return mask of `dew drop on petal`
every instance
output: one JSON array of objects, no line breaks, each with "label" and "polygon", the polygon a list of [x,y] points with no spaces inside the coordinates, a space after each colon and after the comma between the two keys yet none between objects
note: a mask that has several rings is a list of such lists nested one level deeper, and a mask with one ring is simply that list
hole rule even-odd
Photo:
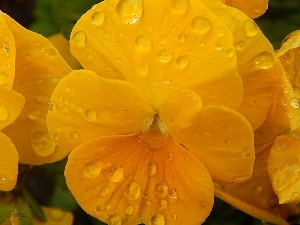
[{"label": "dew drop on petal", "polygon": [[7,73],[1,72],[0,73],[0,83],[6,83],[10,81],[9,77],[8,77]]},{"label": "dew drop on petal", "polygon": [[291,106],[296,109],[299,108],[299,102],[297,98],[292,98],[290,101]]},{"label": "dew drop on petal", "polygon": [[263,188],[263,187],[259,185],[260,186],[257,186],[254,188],[255,194],[260,194],[262,192]]},{"label": "dew drop on petal", "polygon": [[99,175],[100,175],[102,169],[100,164],[94,162],[90,162],[88,163],[84,166],[83,173],[84,171],[84,176],[88,178],[93,178]]},{"label": "dew drop on petal", "polygon": [[134,207],[131,205],[130,205],[126,207],[125,210],[125,214],[130,215],[132,215],[134,211]]},{"label": "dew drop on petal", "polygon": [[191,27],[193,31],[194,32],[199,35],[202,35],[206,33],[211,30],[212,26],[211,20],[210,22],[207,18],[201,17],[196,17],[192,20]]},{"label": "dew drop on petal", "polygon": [[109,188],[107,187],[105,187],[101,190],[100,195],[100,196],[105,197],[109,192]]},{"label": "dew drop on petal", "polygon": [[165,220],[164,216],[160,214],[158,214],[154,215],[151,219],[151,225],[165,225]]},{"label": "dew drop on petal", "polygon": [[143,9],[142,4],[142,0],[120,0],[117,5],[116,10],[117,15],[121,22],[127,24],[133,24],[135,23],[141,18]]},{"label": "dew drop on petal", "polygon": [[48,133],[49,132],[43,131],[37,131],[32,135],[31,140],[31,145],[35,153],[40,156],[47,156],[51,155],[54,151],[56,146],[53,140]]},{"label": "dew drop on petal", "polygon": [[10,52],[10,49],[7,43],[5,42],[4,42],[1,47],[1,49],[7,56]]},{"label": "dew drop on petal", "polygon": [[128,185],[127,186],[126,190],[125,192],[126,196],[132,199],[137,199],[140,195],[140,185],[135,182],[133,182]]},{"label": "dew drop on petal", "polygon": [[180,33],[178,36],[178,40],[182,43],[184,43],[186,41],[187,37],[184,33]]},{"label": "dew drop on petal", "polygon": [[108,219],[108,225],[121,225],[121,218],[117,215],[111,215]]},{"label": "dew drop on petal", "polygon": [[173,158],[173,154],[171,152],[167,152],[165,155],[166,159],[168,160],[172,160]]},{"label": "dew drop on petal", "polygon": [[76,45],[79,47],[84,47],[85,45],[86,40],[86,36],[84,32],[82,31],[78,31],[72,35],[71,39],[74,43]]},{"label": "dew drop on petal", "polygon": [[189,59],[187,57],[183,56],[179,56],[176,60],[176,65],[177,65],[179,69],[182,69],[186,68],[189,63]]},{"label": "dew drop on petal", "polygon": [[112,169],[112,170],[110,174],[110,180],[113,182],[119,182],[123,177],[123,169],[121,168],[116,168]]},{"label": "dew drop on petal", "polygon": [[173,199],[177,199],[178,198],[178,194],[176,190],[177,189],[171,188],[173,189],[170,189],[169,193],[169,197]]},{"label": "dew drop on petal", "polygon": [[143,35],[141,35],[137,37],[135,41],[135,46],[138,51],[142,52],[146,52],[150,51],[151,47],[151,40],[150,38]]},{"label": "dew drop on petal", "polygon": [[172,56],[173,58],[172,52],[168,49],[164,49],[160,51],[157,54],[157,59],[161,62],[166,63],[172,60]]},{"label": "dew drop on petal", "polygon": [[175,220],[177,219],[177,214],[172,214],[171,217],[174,221]]},{"label": "dew drop on petal", "polygon": [[190,3],[189,0],[172,0],[171,5],[172,3],[172,10],[177,13],[182,14],[183,14],[188,11],[190,7]]},{"label": "dew drop on petal", "polygon": [[30,111],[28,114],[28,118],[32,120],[34,120],[38,119],[38,118],[40,115],[40,111]]},{"label": "dew drop on petal", "polygon": [[249,157],[251,156],[251,149],[249,148],[244,148],[243,153],[244,151],[244,156],[248,158]]},{"label": "dew drop on petal", "polygon": [[162,45],[166,44],[168,41],[168,37],[164,35],[162,36],[158,39],[158,43]]},{"label": "dew drop on petal", "polygon": [[268,52],[263,52],[258,55],[257,56],[255,59],[255,63],[259,68],[263,69],[267,69],[271,68],[274,64],[275,63],[275,59],[273,55],[274,54],[272,54]]},{"label": "dew drop on petal", "polygon": [[6,121],[9,117],[9,112],[7,108],[4,104],[0,103],[0,121]]},{"label": "dew drop on petal", "polygon": [[137,69],[137,72],[142,76],[146,76],[148,74],[149,70],[149,65],[147,63],[143,62],[141,62]]},{"label": "dew drop on petal", "polygon": [[223,48],[223,44],[221,42],[217,42],[215,45],[215,49],[218,51],[221,51]]},{"label": "dew drop on petal", "polygon": [[101,25],[104,21],[105,17],[105,13],[100,11],[93,13],[91,17],[91,22],[96,25]]},{"label": "dew drop on petal", "polygon": [[103,212],[103,207],[99,206],[98,205],[95,209],[96,213],[100,213]]},{"label": "dew drop on petal", "polygon": [[86,120],[90,121],[94,121],[95,120],[97,116],[96,111],[92,109],[87,109],[89,110],[86,110],[84,115]]},{"label": "dew drop on petal", "polygon": [[75,132],[71,132],[70,134],[70,138],[73,139],[77,139],[78,138],[78,134]]},{"label": "dew drop on petal", "polygon": [[245,21],[243,25],[244,25],[245,33],[246,31],[246,36],[250,37],[254,36],[258,33],[259,29],[256,23],[252,20],[248,20],[246,21]]},{"label": "dew drop on petal", "polygon": [[230,58],[233,57],[235,53],[234,50],[230,48],[231,49],[227,49],[226,52],[226,56]]},{"label": "dew drop on petal", "polygon": [[48,110],[51,111],[55,111],[57,106],[55,102],[52,101],[48,103]]},{"label": "dew drop on petal", "polygon": [[155,186],[155,190],[158,195],[162,197],[166,196],[168,192],[168,186],[164,183],[159,183]]},{"label": "dew drop on petal", "polygon": [[151,176],[153,176],[156,172],[156,165],[153,163],[152,163],[148,165],[147,170],[148,174]]},{"label": "dew drop on petal", "polygon": [[237,51],[241,51],[245,50],[246,46],[246,43],[244,41],[240,41],[236,43],[235,42],[235,47]]}]

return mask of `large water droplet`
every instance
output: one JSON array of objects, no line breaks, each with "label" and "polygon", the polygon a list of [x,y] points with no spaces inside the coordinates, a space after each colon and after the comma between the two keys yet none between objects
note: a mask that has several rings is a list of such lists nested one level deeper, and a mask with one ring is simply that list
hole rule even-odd
[{"label": "large water droplet", "polygon": [[272,54],[268,52],[263,52],[258,55],[257,56],[255,59],[255,64],[262,69],[267,69],[271,68],[274,64],[275,63],[275,59],[273,55],[274,54]]},{"label": "large water droplet", "polygon": [[125,213],[128,215],[132,215],[134,211],[134,207],[131,205],[127,206],[125,209]]},{"label": "large water droplet", "polygon": [[172,3],[172,10],[177,13],[182,14],[189,10],[190,6],[190,4],[189,0],[172,0],[171,5]]},{"label": "large water droplet", "polygon": [[109,188],[107,187],[105,187],[101,190],[100,195],[100,196],[105,197],[109,192]]},{"label": "large water droplet", "polygon": [[299,102],[297,98],[292,98],[290,101],[291,106],[294,108],[299,108]]},{"label": "large water droplet", "polygon": [[135,41],[135,47],[136,47],[138,51],[142,52],[146,52],[150,51],[151,47],[151,40],[150,38],[143,35],[141,35],[137,37]]},{"label": "large water droplet", "polygon": [[212,26],[211,20],[210,22],[207,18],[201,17],[196,17],[192,20],[191,26],[192,30],[197,34],[200,35],[202,35],[206,33],[210,30],[211,30]]},{"label": "large water droplet", "polygon": [[84,167],[84,176],[88,178],[92,178],[96,177],[100,174],[102,169],[100,164],[94,162],[91,162],[87,163]]},{"label": "large water droplet", "polygon": [[153,176],[156,172],[156,165],[153,163],[152,163],[148,165],[147,170],[148,174],[151,176]]},{"label": "large water droplet", "polygon": [[31,144],[34,151],[37,155],[42,156],[47,156],[51,155],[54,151],[56,146],[53,140],[46,131],[38,131],[34,133],[31,138]]},{"label": "large water droplet", "polygon": [[88,109],[88,111],[87,109],[84,115],[86,120],[87,119],[89,121],[94,121],[95,120],[97,116],[96,111],[92,109]]},{"label": "large water droplet", "polygon": [[121,225],[121,218],[117,215],[111,215],[108,219],[108,225]]},{"label": "large water droplet", "polygon": [[164,49],[160,51],[159,51],[157,55],[157,59],[161,62],[166,63],[170,61],[171,61],[173,56],[171,51],[168,49]]},{"label": "large water droplet", "polygon": [[9,112],[7,108],[4,104],[0,103],[0,121],[6,121],[9,117]]},{"label": "large water droplet", "polygon": [[159,196],[160,195],[162,197],[166,196],[168,192],[168,186],[164,183],[159,183],[155,186],[155,190]]},{"label": "large water droplet", "polygon": [[126,24],[133,24],[137,22],[140,18],[142,15],[143,8],[142,4],[142,0],[120,0],[117,5],[116,10],[116,12],[120,21]]},{"label": "large water droplet", "polygon": [[170,189],[169,193],[169,197],[173,199],[177,199],[178,198],[178,194],[176,190],[177,189],[172,188],[174,189]]},{"label": "large water droplet", "polygon": [[123,177],[123,169],[121,168],[116,168],[112,169],[112,170],[110,174],[110,180],[113,182],[119,182]]},{"label": "large water droplet", "polygon": [[182,69],[186,68],[189,63],[189,59],[187,57],[183,56],[179,56],[176,60],[176,64],[178,67],[178,68]]},{"label": "large water droplet", "polygon": [[151,225],[165,225],[165,220],[164,216],[160,214],[158,214],[154,215],[151,219]]},{"label": "large water droplet", "polygon": [[82,31],[78,31],[72,35],[71,39],[74,43],[76,45],[79,47],[83,47],[85,46],[86,36],[84,32]]},{"label": "large water droplet", "polygon": [[96,12],[92,14],[91,18],[91,22],[96,25],[101,25],[103,22],[105,18],[105,13],[100,11],[98,12]]},{"label": "large water droplet", "polygon": [[236,43],[235,42],[235,47],[237,51],[241,51],[245,50],[246,46],[246,43],[244,41],[240,41]]},{"label": "large water droplet", "polygon": [[127,186],[125,194],[126,194],[126,196],[132,199],[137,199],[140,195],[140,185],[135,182],[130,183],[128,186]]},{"label": "large water droplet", "polygon": [[246,21],[245,21],[243,25],[244,25],[245,33],[246,31],[246,36],[247,36],[251,37],[256,35],[257,34],[259,30],[257,25],[256,24],[253,20],[248,20]]}]

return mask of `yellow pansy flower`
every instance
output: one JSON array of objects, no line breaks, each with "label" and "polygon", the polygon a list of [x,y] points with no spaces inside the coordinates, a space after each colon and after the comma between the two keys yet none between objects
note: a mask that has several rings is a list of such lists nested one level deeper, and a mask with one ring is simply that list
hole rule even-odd
[{"label": "yellow pansy flower", "polygon": [[212,178],[230,182],[240,182],[251,178],[255,155],[253,131],[262,125],[265,120],[274,95],[281,68],[270,44],[253,21],[239,10],[226,6],[218,1],[174,0],[159,2],[152,0],[147,1],[137,0],[107,0],[94,6],[77,22],[70,36],[71,51],[85,69],[73,71],[59,82],[52,95],[47,121],[50,134],[55,138],[58,145],[68,149],[74,149],[70,154],[65,172],[68,186],[78,202],[87,213],[109,224],[201,224],[210,213],[213,203],[214,188]]},{"label": "yellow pansy flower", "polygon": [[[10,138],[14,144],[18,152],[20,163],[34,165],[38,165],[58,161],[67,155],[69,151],[56,146],[54,142],[48,133],[46,122],[46,118],[48,110],[50,97],[54,88],[59,80],[70,72],[71,69],[48,39],[42,36],[26,29],[20,25],[7,15],[3,13],[1,15],[1,31],[2,42],[0,79],[9,84],[12,89],[23,95],[25,99],[25,105],[17,120],[15,114],[19,114],[24,103],[24,99],[11,92],[10,96],[1,91],[1,101],[4,104],[9,104],[13,107],[19,104],[19,109],[10,113],[11,117],[7,121],[4,117],[5,111],[0,104],[1,119],[8,124],[2,126],[2,132]],[[6,164],[1,163],[0,167],[9,165],[8,158],[4,158]],[[10,163],[19,161],[17,160],[9,161]],[[1,151],[9,151],[4,148]],[[6,152],[7,157],[10,155]],[[12,98],[20,98],[21,100]],[[10,157],[16,157],[12,155]]]}]

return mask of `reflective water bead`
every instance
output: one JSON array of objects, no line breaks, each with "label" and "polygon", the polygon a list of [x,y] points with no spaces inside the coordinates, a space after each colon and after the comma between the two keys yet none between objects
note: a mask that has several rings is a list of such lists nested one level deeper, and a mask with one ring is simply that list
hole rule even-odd
[{"label": "reflective water bead", "polygon": [[245,21],[243,25],[244,25],[245,33],[246,31],[246,36],[247,36],[251,37],[256,35],[258,33],[259,29],[255,22],[252,20],[249,20]]},{"label": "reflective water bead", "polygon": [[164,50],[160,50],[157,54],[157,59],[161,62],[166,63],[170,61],[171,61],[173,56],[171,51],[168,49],[162,49]]},{"label": "reflective water bead", "polygon": [[168,192],[168,186],[164,183],[158,183],[155,187],[155,191],[162,197],[166,196]]},{"label": "reflective water bead", "polygon": [[85,119],[87,119],[89,121],[94,121],[95,120],[97,116],[96,111],[92,109],[87,109],[89,110],[86,110],[84,117],[85,115]]},{"label": "reflective water bead", "polygon": [[132,199],[137,199],[140,195],[140,185],[135,182],[133,182],[128,185],[127,186],[126,190],[125,192],[126,196]]},{"label": "reflective water bead", "polygon": [[103,22],[105,18],[105,13],[100,11],[93,13],[91,17],[91,22],[96,25],[101,25]]},{"label": "reflective water bead", "polygon": [[138,51],[142,52],[146,52],[150,51],[151,47],[151,40],[150,38],[143,35],[141,35],[137,37],[135,41],[135,46]]},{"label": "reflective water bead", "polygon": [[33,149],[35,153],[41,156],[47,156],[51,155],[54,151],[56,146],[53,140],[49,135],[47,131],[37,131],[32,135],[31,140],[31,144]]},{"label": "reflective water bead", "polygon": [[211,30],[212,26],[211,20],[210,22],[207,18],[201,17],[196,17],[192,20],[191,27],[192,29],[196,34],[201,35],[205,34],[206,33]]},{"label": "reflective water bead", "polygon": [[120,21],[126,24],[133,24],[137,22],[140,18],[142,15],[143,7],[142,0],[120,0],[117,5],[116,10],[116,12]]},{"label": "reflective water bead", "polygon": [[90,162],[86,164],[83,169],[84,176],[88,178],[93,178],[99,175],[100,175],[102,169],[100,164],[94,162]]},{"label": "reflective water bead", "polygon": [[275,63],[275,59],[273,55],[269,52],[263,52],[259,54],[258,54],[256,58],[255,59],[255,63],[259,68],[263,69],[267,69],[271,68],[274,64]]},{"label": "reflective water bead", "polygon": [[113,182],[119,182],[123,177],[123,173],[124,173],[122,168],[116,168],[112,169],[112,170],[110,174],[110,180]]},{"label": "reflective water bead", "polygon": [[164,216],[160,214],[158,214],[154,215],[151,219],[151,225],[165,225],[165,220]]},{"label": "reflective water bead", "polygon": [[182,14],[188,11],[190,7],[190,3],[189,0],[172,0],[171,2],[172,6],[172,10],[177,13]]},{"label": "reflective water bead", "polygon": [[111,215],[108,219],[108,225],[121,225],[121,218],[117,215]]},{"label": "reflective water bead", "polygon": [[85,45],[86,40],[86,36],[84,32],[82,31],[78,31],[72,35],[71,38],[71,39],[74,43],[76,45],[79,47],[84,47]]}]

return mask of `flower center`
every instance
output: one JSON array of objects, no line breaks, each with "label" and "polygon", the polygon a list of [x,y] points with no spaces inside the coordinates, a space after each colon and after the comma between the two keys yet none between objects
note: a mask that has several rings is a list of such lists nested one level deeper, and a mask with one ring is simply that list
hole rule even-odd
[{"label": "flower center", "polygon": [[151,121],[148,124],[139,135],[140,140],[145,143],[146,146],[152,149],[158,149],[164,146],[170,141],[170,137],[167,133],[167,128],[165,123],[160,119],[158,114],[155,114]]}]

